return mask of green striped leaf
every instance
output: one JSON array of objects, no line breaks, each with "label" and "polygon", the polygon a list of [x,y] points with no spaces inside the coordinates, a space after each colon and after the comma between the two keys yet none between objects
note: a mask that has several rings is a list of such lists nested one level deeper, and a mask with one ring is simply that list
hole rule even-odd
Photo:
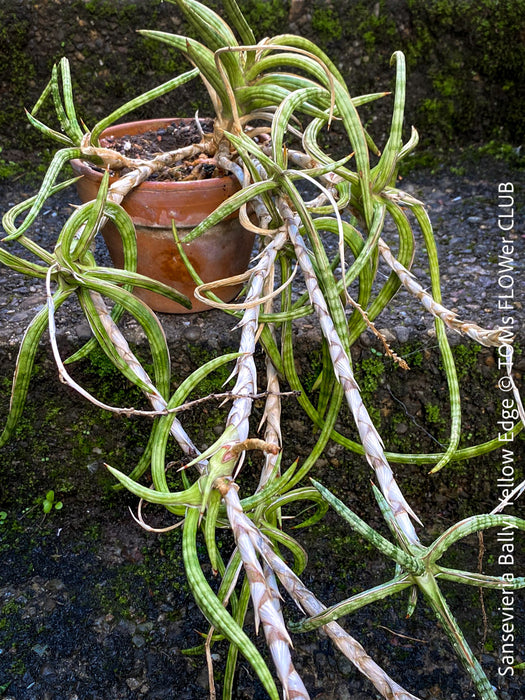
[{"label": "green striped leaf", "polygon": [[196,541],[200,514],[198,508],[192,508],[187,511],[183,533],[183,556],[188,582],[194,597],[200,609],[210,623],[224,635],[245,657],[259,677],[271,700],[280,700],[280,696],[268,667],[250,639],[224,607],[219,599],[212,590],[203,573],[199,563]]}]

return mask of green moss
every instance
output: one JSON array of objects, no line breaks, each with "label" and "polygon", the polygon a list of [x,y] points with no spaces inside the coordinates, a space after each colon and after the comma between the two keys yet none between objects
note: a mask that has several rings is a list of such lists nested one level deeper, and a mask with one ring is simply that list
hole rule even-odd
[{"label": "green moss", "polygon": [[370,3],[365,0],[349,3],[347,10],[341,15],[340,20],[344,36],[359,38],[363,43],[367,54],[379,53],[386,57],[394,51],[399,43],[399,32],[395,18],[385,0],[375,3],[372,12]]},{"label": "green moss", "polygon": [[[220,367],[201,381],[198,386],[199,397],[227,390],[223,385],[227,380],[231,373],[234,365],[232,363]],[[185,350],[192,367],[200,367],[209,361],[215,358],[216,354],[202,346],[190,345]],[[232,348],[230,349],[226,348],[223,353],[233,352],[237,352],[239,348]]]},{"label": "green moss", "polygon": [[26,672],[26,666],[24,662],[21,658],[17,658],[10,666],[9,671],[12,675],[16,675],[21,676]]},{"label": "green moss", "polygon": [[466,155],[469,161],[474,159],[477,163],[482,158],[487,156],[507,165],[508,167],[519,170],[525,169],[525,156],[522,151],[522,149],[511,144],[497,139],[493,139],[478,148],[473,148],[467,149]]},{"label": "green moss", "polygon": [[[11,160],[7,161],[0,157],[0,182],[10,180],[14,178],[19,178],[25,174],[27,169],[27,164],[25,163],[15,162]],[[0,156],[2,152],[2,148],[0,146]]]},{"label": "green moss", "polygon": [[381,425],[381,415],[377,403],[374,399],[374,394],[378,389],[381,379],[385,372],[385,359],[381,356],[377,356],[373,356],[356,363],[355,374],[358,384],[361,390],[361,394],[365,405],[373,422],[379,429]]},{"label": "green moss", "polygon": [[[96,593],[101,609],[118,617],[140,621],[149,618],[156,618],[160,607],[166,608],[166,598],[168,593],[176,593],[179,600],[190,592],[185,580],[180,531],[174,531],[160,537],[156,543],[144,549],[142,553],[143,557],[140,563],[124,563],[109,572],[108,580],[98,587]],[[176,619],[178,614],[174,607],[171,618]]]},{"label": "green moss", "polygon": [[[98,18],[111,19],[117,18],[121,24],[125,25],[129,23],[134,23],[140,15],[140,5],[133,3],[115,3],[114,0],[87,0],[85,6],[89,13],[90,13]],[[148,7],[152,20],[156,20],[158,13],[158,8],[163,0],[149,0]]]},{"label": "green moss", "polygon": [[164,44],[144,36],[141,40],[140,52],[147,55],[148,59],[149,67],[158,74],[171,74],[176,75],[189,68],[189,63],[186,59],[182,57],[181,52],[171,49]]},{"label": "green moss", "polygon": [[438,426],[442,426],[444,424],[444,420],[441,414],[441,409],[437,404],[425,404],[425,412],[427,420],[430,423]]},{"label": "green moss", "polygon": [[372,356],[373,357],[367,358],[356,364],[356,376],[362,392],[363,396],[369,396],[376,391],[379,385],[379,381],[385,371],[385,366],[384,361],[380,357]]},{"label": "green moss", "polygon": [[322,368],[322,361],[319,353],[313,353],[308,356],[307,370],[301,373],[301,381],[305,391],[310,395],[319,378]]},{"label": "green moss", "polygon": [[[407,344],[401,348],[400,354],[405,360],[408,364],[410,368],[418,368],[422,367],[424,361],[423,350],[419,344]],[[399,371],[403,371],[397,364],[396,367]]]},{"label": "green moss", "polygon": [[459,381],[466,379],[474,373],[479,371],[478,365],[479,359],[479,355],[481,351],[481,347],[475,344],[467,345],[459,344],[453,348],[453,353],[456,366],[457,375]]},{"label": "green moss", "polygon": [[287,31],[286,21],[288,14],[288,9],[289,2],[281,0],[242,0],[241,9],[243,14],[254,31],[258,40],[266,36],[274,36],[280,33]]},{"label": "green moss", "polygon": [[[2,643],[4,651],[11,645],[16,642],[18,633],[26,624],[22,618],[24,610],[24,604],[14,600],[10,600],[3,604],[0,613],[0,633],[2,637]],[[19,657],[10,665],[9,672],[15,675],[22,675],[25,671],[25,664],[23,658]]]},{"label": "green moss", "polygon": [[[36,69],[31,55],[27,50],[27,33],[30,28],[30,13],[15,12],[13,8],[0,9],[0,62],[2,66],[3,82],[6,78],[9,82],[9,89],[14,99],[7,101],[3,100],[2,110],[0,112],[0,134],[11,128],[13,123],[19,123],[25,127],[24,104],[28,83],[35,77]],[[6,166],[5,161],[0,161],[0,175],[6,175]]]},{"label": "green moss", "polygon": [[[347,41],[358,42],[369,67],[360,66],[351,76],[350,90],[362,92],[375,89],[378,70],[382,70],[395,50],[405,50],[408,63],[408,110],[421,135],[426,152],[455,145],[480,140],[517,146],[525,137],[525,123],[522,117],[525,49],[520,32],[525,20],[525,5],[522,0],[468,2],[464,0],[406,0],[396,4],[358,0],[327,3],[313,0],[304,8],[311,11],[311,27],[299,27],[321,46],[330,45],[332,58],[345,66]],[[47,149],[47,141],[34,130],[28,129],[23,107],[30,107],[47,81],[52,62],[64,54],[72,60],[74,86],[82,118],[89,126],[130,97],[188,68],[189,64],[179,53],[162,44],[137,36],[134,30],[144,27],[184,33],[188,30],[185,22],[174,28],[170,18],[181,16],[177,8],[157,0],[149,2],[117,2],[110,0],[75,0],[71,5],[71,25],[61,44],[51,36],[47,70],[43,72],[27,49],[34,30],[30,3],[15,3],[0,11],[0,59],[8,86],[0,117],[1,144],[27,152]],[[241,7],[260,38],[288,31],[289,0],[244,0]],[[191,113],[198,107],[203,114],[212,112],[204,87],[196,80],[178,92],[178,99],[163,98],[135,113],[145,118],[173,112],[175,104],[180,105],[180,113]],[[116,52],[92,50],[90,31],[110,23],[117,28]],[[9,156],[0,162],[0,180],[18,176]],[[89,28],[84,37],[76,24],[79,19]],[[209,1],[208,5],[222,13],[220,0]],[[410,88],[412,79],[418,88],[417,103]],[[82,57],[77,60],[78,44],[83,42]],[[35,168],[27,161],[21,169]]]},{"label": "green moss", "polygon": [[332,7],[324,5],[315,8],[312,14],[312,28],[320,45],[325,45],[332,41],[340,39],[342,35],[342,28],[340,18],[336,12]]},{"label": "green moss", "polygon": [[0,628],[5,627],[6,618],[15,614],[19,612],[23,608],[20,604],[13,600],[11,600],[4,604],[2,607],[0,619]]},{"label": "green moss", "polygon": [[[374,548],[370,543],[354,533],[348,526],[347,530],[343,520],[336,520],[337,525],[343,525],[334,532],[334,522],[322,521],[316,525],[315,529],[311,533],[306,535],[306,539],[314,536],[322,542],[324,538],[329,544],[330,553],[336,559],[342,559],[346,558],[352,561],[356,569],[367,569],[367,562],[366,558],[362,556],[365,551],[371,554],[375,552]],[[325,562],[321,560],[315,562],[319,568],[325,568]]]},{"label": "green moss", "polygon": [[420,0],[408,0],[412,26],[411,36],[405,47],[409,66],[419,71],[425,68],[433,88],[434,96],[428,96],[420,105],[416,122],[423,133],[443,134],[447,137],[472,139],[473,133],[481,129],[499,139],[511,139],[521,143],[524,133],[521,104],[523,97],[519,84],[523,85],[523,67],[525,63],[525,46],[518,36],[525,17],[525,4],[519,0],[497,3],[487,0],[474,4],[461,0],[433,0],[427,3]]}]

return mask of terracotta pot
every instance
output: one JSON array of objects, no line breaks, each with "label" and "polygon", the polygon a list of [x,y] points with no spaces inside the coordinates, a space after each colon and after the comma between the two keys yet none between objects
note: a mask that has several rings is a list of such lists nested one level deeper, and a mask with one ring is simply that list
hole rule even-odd
[{"label": "terracotta pot", "polygon": [[[181,239],[220,204],[239,188],[233,177],[180,182],[160,181],[144,182],[128,194],[121,204],[135,222],[138,256],[137,272],[170,285],[190,298],[192,305],[191,311],[158,294],[137,288],[134,293],[154,310],[169,313],[193,313],[211,308],[193,297],[195,285],[179,255],[171,233],[174,220]],[[239,274],[247,270],[255,236],[244,229],[235,214],[185,246],[185,253],[205,283]],[[70,162],[75,173],[83,176],[77,183],[77,189],[82,202],[94,200],[103,174],[84,161],[74,160]],[[111,135],[118,136],[139,134],[182,120],[178,119],[155,119],[120,124],[104,130],[102,137]],[[102,233],[115,267],[123,268],[123,251],[120,237],[114,225],[108,222]],[[224,301],[231,301],[240,290],[241,285],[218,288],[217,295]]]}]

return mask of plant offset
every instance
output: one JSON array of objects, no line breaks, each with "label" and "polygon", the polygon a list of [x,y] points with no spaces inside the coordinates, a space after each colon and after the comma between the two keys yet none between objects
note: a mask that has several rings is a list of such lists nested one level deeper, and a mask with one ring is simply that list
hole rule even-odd
[{"label": "plant offset", "polygon": [[[202,648],[210,670],[210,696],[216,697],[211,650],[214,644],[230,645],[222,679],[222,698],[232,698],[239,652],[250,663],[271,699],[285,698],[309,698],[308,691],[294,666],[291,634],[320,627],[385,698],[415,698],[378,665],[336,620],[370,603],[409,589],[408,615],[413,613],[420,592],[441,624],[481,699],[497,698],[495,690],[468,645],[440,588],[441,580],[510,591],[525,587],[525,577],[491,576],[443,567],[438,562],[447,549],[461,538],[494,526],[525,530],[525,520],[498,512],[475,514],[449,528],[431,545],[423,545],[416,528],[420,523],[393,475],[391,463],[430,465],[434,473],[454,460],[471,459],[501,446],[498,439],[460,450],[461,415],[457,373],[445,330],[451,329],[511,357],[511,337],[506,329],[487,330],[461,319],[442,305],[437,253],[430,221],[422,203],[396,187],[398,163],[418,144],[415,129],[405,144],[402,137],[406,68],[400,51],[393,55],[396,77],[390,133],[380,152],[362,123],[358,107],[385,97],[387,92],[354,97],[331,60],[314,43],[291,34],[267,38],[258,43],[234,0],[222,2],[233,29],[211,10],[195,0],[177,0],[197,39],[147,30],[143,34],[183,51],[194,68],[129,102],[88,131],[76,114],[67,59],[62,59],[28,120],[60,144],[37,195],[7,211],[2,222],[7,233],[0,255],[2,263],[26,275],[46,280],[47,302],[29,325],[20,348],[9,414],[0,445],[12,436],[23,408],[39,340],[47,329],[61,379],[102,409],[151,421],[151,434],[140,461],[129,475],[107,466],[118,482],[141,499],[136,520],[150,530],[141,513],[144,501],[164,506],[183,527],[183,556],[189,587],[211,627]],[[230,314],[242,331],[238,352],[220,355],[202,365],[170,393],[170,358],[160,319],[133,292],[134,287],[148,289],[189,307],[192,301],[170,287],[136,273],[137,254],[133,222],[120,205],[128,193],[147,178],[181,160],[203,155],[238,182],[238,190],[180,241],[174,225],[172,234],[197,286],[195,297]],[[406,366],[376,329],[373,322],[402,286],[432,315],[449,387],[451,421],[448,448],[439,454],[386,453],[353,374],[351,348],[367,328],[376,333],[393,362]],[[300,580],[308,555],[286,530],[286,516],[312,505],[316,511],[300,525],[313,527],[331,505],[364,539],[396,563],[393,579],[328,608]],[[213,131],[192,145],[145,160],[130,158],[100,144],[103,130],[138,107],[199,77],[206,85],[215,114]],[[236,212],[245,229],[258,237],[258,253],[248,271],[233,281],[246,285],[234,303],[223,303],[214,293],[225,281],[202,283],[185,252],[186,244]],[[354,469],[372,469],[373,493],[393,537],[388,541],[339,501],[324,484],[308,477],[331,439],[355,454]],[[50,195],[74,181],[56,182],[69,160],[81,158],[105,170],[96,199],[75,209],[50,252],[31,239],[30,229]],[[221,436],[201,454],[184,427],[184,409],[213,371],[230,364],[235,385],[224,393],[228,409]],[[92,396],[71,377],[66,366],[85,357],[98,345],[123,376],[142,390],[150,407],[110,406]],[[304,388],[295,370],[294,321],[308,316],[320,328],[319,373],[311,392]],[[62,359],[55,331],[55,314],[66,300],[76,296],[94,337],[66,361]],[[294,462],[294,436],[281,432],[280,409],[282,401],[295,401],[317,430],[317,442],[303,463]],[[124,270],[100,266],[92,252],[94,239],[107,221],[113,222],[122,237]],[[149,373],[131,349],[118,322],[127,315],[139,322],[150,344],[153,370]],[[421,231],[431,277],[431,292],[426,291],[409,271],[415,254],[414,227]],[[273,664],[263,657],[243,627],[251,598],[256,630],[262,625]],[[331,125],[338,122],[346,136],[346,156],[332,159],[324,145]],[[263,452],[259,483],[252,489],[243,477],[243,462],[249,449]],[[309,617],[295,624],[287,623],[280,605],[281,587]],[[356,425],[356,440],[335,430],[339,414],[349,409]],[[53,103],[61,130],[45,125],[36,115],[48,99]],[[215,581],[205,574],[197,552],[203,537]],[[253,405],[262,396],[265,401],[263,425],[254,424]],[[221,545],[232,533],[236,545],[228,561],[221,556]],[[262,347],[266,361],[263,375],[256,369],[255,354]],[[176,459],[184,466],[175,480],[166,467]],[[523,419],[521,401],[514,386],[513,402]],[[293,568],[282,557],[286,549],[293,556]],[[395,233],[384,234],[386,220],[393,224]],[[380,264],[390,271],[389,276],[378,274]],[[306,199],[304,183],[316,194]],[[218,398],[203,391],[201,401]],[[108,176],[125,169],[126,174],[116,179]],[[521,420],[513,428],[510,438],[522,428]]]}]

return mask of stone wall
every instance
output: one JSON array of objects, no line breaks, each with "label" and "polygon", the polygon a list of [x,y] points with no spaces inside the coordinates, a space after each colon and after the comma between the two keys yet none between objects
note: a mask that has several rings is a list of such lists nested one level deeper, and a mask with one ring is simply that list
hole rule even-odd
[{"label": "stone wall", "polygon": [[[474,3],[462,0],[292,0],[238,0],[259,37],[292,30],[312,39],[333,57],[347,79],[353,95],[391,88],[393,74],[388,62],[397,48],[406,52],[408,71],[407,127],[415,123],[421,134],[423,147],[446,146],[497,139],[520,145],[525,129],[521,114],[525,88],[525,44],[522,37],[525,24],[525,0],[482,1]],[[138,28],[152,28],[186,34],[187,28],[176,5],[158,0],[4,0],[0,9],[0,93],[3,99],[0,114],[0,159],[16,159],[18,149],[46,147],[24,120],[24,107],[31,108],[47,82],[53,63],[65,55],[70,59],[79,113],[88,125],[137,94],[189,68],[182,56],[135,33]],[[187,114],[200,107],[202,113],[210,112],[203,89],[196,82],[142,110],[140,116]],[[392,103],[387,98],[382,105],[375,105],[371,132],[381,146]],[[208,0],[208,6],[218,7],[220,2]]]}]

